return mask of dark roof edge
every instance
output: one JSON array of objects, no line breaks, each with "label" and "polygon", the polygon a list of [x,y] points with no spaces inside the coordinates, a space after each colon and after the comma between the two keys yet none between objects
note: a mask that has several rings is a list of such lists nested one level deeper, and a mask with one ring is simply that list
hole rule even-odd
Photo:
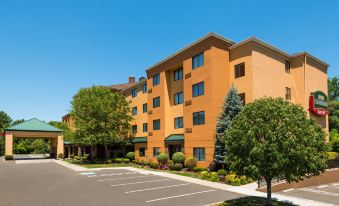
[{"label": "dark roof edge", "polygon": [[161,64],[172,58],[188,49],[194,46],[210,37],[214,37],[226,42],[232,45],[236,43],[220,35],[213,32],[211,32],[206,35],[200,38],[192,43],[191,43],[183,48],[175,52],[169,56],[167,57],[155,64],[146,69],[146,73],[147,72],[152,69]]}]

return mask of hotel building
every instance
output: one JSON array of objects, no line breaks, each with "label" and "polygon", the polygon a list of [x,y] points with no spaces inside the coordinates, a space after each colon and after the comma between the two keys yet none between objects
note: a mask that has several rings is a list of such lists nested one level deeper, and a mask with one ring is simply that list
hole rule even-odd
[{"label": "hotel building", "polygon": [[221,109],[226,93],[233,84],[244,104],[252,102],[256,99],[267,96],[274,97],[282,97],[293,103],[303,106],[312,118],[328,133],[328,114],[315,114],[310,111],[310,97],[313,92],[320,92],[327,96],[327,74],[328,64],[305,52],[293,54],[289,54],[273,46],[253,37],[237,43],[216,34],[210,33],[147,69],[147,78],[140,78],[137,83],[132,77],[127,84],[111,85],[112,91],[122,93],[130,104],[131,109],[134,119],[131,123],[131,131],[130,138],[134,145],[136,159],[142,159],[155,162],[158,154],[165,152],[171,156],[178,151],[182,151],[186,157],[195,156],[198,160],[198,166],[207,166],[213,160],[215,131],[216,121]]}]

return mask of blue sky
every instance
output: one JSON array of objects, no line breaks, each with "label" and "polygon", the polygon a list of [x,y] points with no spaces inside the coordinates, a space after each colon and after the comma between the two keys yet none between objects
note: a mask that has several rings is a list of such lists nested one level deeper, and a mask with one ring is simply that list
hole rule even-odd
[{"label": "blue sky", "polygon": [[145,76],[145,69],[158,61],[211,31],[237,42],[251,36],[255,36],[289,53],[307,51],[330,64],[329,76],[338,75],[339,61],[339,1],[332,0],[322,1],[234,1],[178,1],[174,0],[168,1],[159,0],[155,1],[106,1],[64,0],[34,1],[0,0],[0,110],[4,110],[14,119],[28,119],[35,117],[46,121],[59,119],[70,110],[70,100],[79,88],[95,85],[106,85],[125,82],[130,74],[137,77]]}]

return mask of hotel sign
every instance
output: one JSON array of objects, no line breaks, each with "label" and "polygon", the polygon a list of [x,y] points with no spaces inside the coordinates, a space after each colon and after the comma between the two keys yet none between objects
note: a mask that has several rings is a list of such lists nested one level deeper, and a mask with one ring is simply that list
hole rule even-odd
[{"label": "hotel sign", "polygon": [[324,115],[328,114],[328,107],[327,96],[322,92],[320,91],[316,91],[312,93],[311,94],[309,101],[309,108],[310,112],[314,113],[315,114],[320,116],[324,116]]}]

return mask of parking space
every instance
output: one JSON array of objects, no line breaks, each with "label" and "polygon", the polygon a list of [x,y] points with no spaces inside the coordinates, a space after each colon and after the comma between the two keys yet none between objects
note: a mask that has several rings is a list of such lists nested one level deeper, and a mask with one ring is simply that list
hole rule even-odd
[{"label": "parking space", "polygon": [[335,183],[328,184],[311,187],[309,187],[294,189],[290,189],[280,192],[280,194],[296,197],[308,199],[317,201],[331,204],[335,205],[339,205],[339,182]]},{"label": "parking space", "polygon": [[140,205],[206,205],[225,200],[240,197],[241,195],[191,183],[159,176],[139,173],[126,170],[102,170],[104,171],[87,172],[78,173],[86,177],[94,184],[99,184],[109,190],[114,194],[129,200],[137,200],[139,206]]},{"label": "parking space", "polygon": [[146,205],[172,205],[183,205],[187,206],[194,205],[208,205],[217,202],[240,197],[242,195],[196,184],[173,179],[160,176],[144,174],[120,169],[113,169],[97,171],[75,172],[69,169],[54,163],[46,163],[44,164],[0,164],[0,183],[1,181],[0,193],[1,205],[11,206],[16,205],[36,206],[63,205],[73,206],[78,205]]}]

